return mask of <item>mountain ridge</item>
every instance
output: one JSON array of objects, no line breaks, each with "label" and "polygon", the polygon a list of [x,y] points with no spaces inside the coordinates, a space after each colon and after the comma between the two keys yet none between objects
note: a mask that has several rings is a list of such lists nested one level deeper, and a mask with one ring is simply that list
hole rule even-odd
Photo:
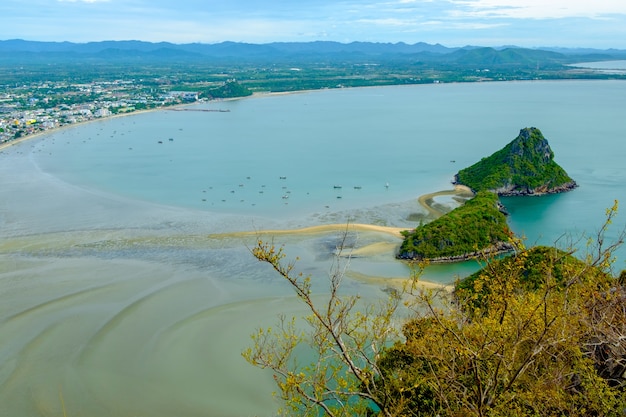
[{"label": "mountain ridge", "polygon": [[419,42],[412,44],[401,42],[394,43],[372,42],[356,42],[344,43],[333,41],[293,42],[278,42],[259,44],[227,41],[213,44],[197,43],[178,44],[169,42],[150,42],[133,40],[121,41],[100,41],[83,43],[34,41],[19,39],[0,40],[0,58],[4,58],[30,56],[34,59],[43,58],[48,54],[75,59],[86,58],[100,58],[102,54],[111,56],[111,51],[117,50],[117,57],[151,58],[156,55],[163,59],[184,57],[197,60],[223,58],[257,59],[312,58],[376,59],[399,58],[427,62],[450,64],[496,65],[521,64],[536,65],[539,61],[543,63],[566,64],[578,62],[581,58],[589,59],[595,57],[601,60],[626,59],[626,50],[609,50],[554,48],[525,48],[514,46],[486,47],[469,45],[462,47],[447,47],[438,43],[434,44]]}]

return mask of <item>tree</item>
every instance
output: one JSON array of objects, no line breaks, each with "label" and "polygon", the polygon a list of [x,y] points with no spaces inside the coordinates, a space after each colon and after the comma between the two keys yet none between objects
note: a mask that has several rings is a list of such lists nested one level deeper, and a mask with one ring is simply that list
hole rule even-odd
[{"label": "tree", "polygon": [[[359,295],[341,296],[339,290],[347,264],[341,256],[342,244],[339,249],[330,277],[330,291],[326,301],[318,306],[315,302],[311,290],[311,277],[294,271],[295,262],[285,263],[283,249],[259,239],[252,252],[257,259],[268,263],[291,285],[297,296],[308,308],[310,315],[305,319],[310,328],[308,333],[301,332],[294,319],[281,318],[276,329],[261,329],[253,336],[254,346],[242,353],[246,360],[256,366],[272,369],[281,397],[286,402],[282,413],[317,417],[322,410],[327,416],[344,416],[365,415],[373,409],[379,410],[382,415],[390,416],[391,403],[394,399],[386,395],[385,380],[376,361],[381,351],[398,336],[394,321],[395,315],[401,303],[401,293],[394,290],[388,291],[389,297],[378,305],[361,303]],[[296,348],[308,344],[315,357],[315,362],[301,367],[295,354]]]},{"label": "tree", "polygon": [[[604,235],[617,210],[617,204],[607,211],[607,221],[598,233],[586,259],[573,262],[568,259],[575,251],[541,250],[540,255],[515,240],[516,254],[505,261],[484,260],[487,265],[469,285],[452,292],[428,290],[418,287],[418,274],[410,278],[403,289],[389,291],[387,300],[376,306],[361,304],[358,296],[340,296],[339,289],[345,265],[337,265],[330,277],[330,293],[324,305],[315,305],[311,291],[310,278],[294,272],[295,262],[284,264],[284,251],[260,239],[252,252],[257,259],[270,264],[292,287],[311,313],[307,320],[311,330],[304,333],[294,320],[282,319],[277,329],[260,330],[254,337],[254,346],[243,353],[247,360],[257,366],[272,369],[284,405],[283,414],[344,416],[369,415],[396,416],[546,416],[558,415],[599,416],[622,415],[626,409],[626,291],[621,280],[614,278],[611,269],[613,252],[624,239],[623,231],[614,244],[606,244]],[[295,349],[306,343],[316,354],[311,365],[300,366]],[[527,279],[530,264],[540,275],[533,275],[531,285]],[[403,322],[401,334],[396,331],[399,319]],[[407,320],[401,316],[408,310],[411,314]]]},{"label": "tree", "polygon": [[[610,383],[597,370],[605,367],[601,361],[595,361],[588,347],[592,344],[612,346],[619,338],[607,339],[599,327],[624,329],[624,315],[591,314],[590,308],[605,311],[605,302],[614,298],[609,295],[616,282],[608,275],[599,273],[589,263],[567,264],[562,283],[548,273],[556,263],[560,263],[559,252],[555,250],[543,259],[544,281],[534,290],[527,290],[521,284],[529,251],[520,246],[513,262],[501,263],[502,268],[492,269],[474,281],[473,291],[454,293],[434,300],[427,292],[419,295],[415,301],[415,316],[404,325],[405,340],[397,343],[383,354],[379,364],[388,380],[396,380],[395,395],[406,397],[407,403],[400,415],[483,416],[621,415],[624,406],[623,391]],[[473,303],[479,295],[481,303]]]}]

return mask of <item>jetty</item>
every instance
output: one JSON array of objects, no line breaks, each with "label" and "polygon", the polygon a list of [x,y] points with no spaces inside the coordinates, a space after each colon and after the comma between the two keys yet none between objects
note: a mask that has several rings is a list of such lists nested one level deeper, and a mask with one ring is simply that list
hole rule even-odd
[{"label": "jetty", "polygon": [[174,111],[179,111],[200,112],[230,112],[230,110],[228,109],[202,109],[182,108],[169,108],[165,110]]}]

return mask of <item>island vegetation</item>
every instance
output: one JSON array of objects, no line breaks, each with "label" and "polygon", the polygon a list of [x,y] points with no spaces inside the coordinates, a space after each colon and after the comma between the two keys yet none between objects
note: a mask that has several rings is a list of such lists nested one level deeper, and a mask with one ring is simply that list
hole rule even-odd
[{"label": "island vegetation", "polygon": [[[617,209],[617,204],[607,212],[607,221],[589,247],[587,256],[574,258],[575,250],[543,247],[526,249],[520,240],[513,239],[514,255],[503,260],[484,258],[485,267],[471,278],[458,283],[454,292],[432,290],[419,286],[419,271],[401,288],[387,287],[388,302],[372,305],[365,303],[357,296],[341,296],[339,290],[345,266],[338,263],[330,277],[330,291],[327,299],[318,300],[311,290],[311,278],[296,271],[294,262],[285,263],[283,250],[261,240],[252,251],[256,258],[271,265],[293,288],[310,313],[304,327],[283,316],[276,328],[259,330],[253,337],[254,345],[243,353],[251,364],[272,370],[279,394],[284,401],[283,415],[320,416],[468,416],[472,417],[529,416],[622,416],[626,404],[626,286],[612,271],[613,250],[624,241],[625,232],[621,232],[614,243],[607,243],[605,233]],[[302,363],[299,354],[305,346],[313,351],[311,363]]]},{"label": "island vegetation", "polygon": [[500,150],[469,167],[461,170],[455,176],[454,183],[469,187],[476,195],[461,206],[427,224],[423,224],[411,231],[403,232],[404,240],[396,257],[406,260],[433,262],[456,262],[487,255],[501,254],[511,250],[512,246],[509,242],[513,233],[508,228],[505,215],[506,211],[498,199],[498,195],[538,195],[568,191],[578,186],[554,160],[554,153],[539,129],[533,127],[521,129],[519,136]]},{"label": "island vegetation", "polygon": [[554,160],[554,154],[547,141],[539,129],[532,127],[522,129],[517,137],[503,148],[473,165],[458,172],[455,177],[455,183],[470,187],[473,191],[489,190],[502,196],[519,195],[537,195],[567,191],[577,187],[576,183]]},{"label": "island vegetation", "polygon": [[461,261],[490,254],[492,255],[509,251],[514,247],[509,243],[512,233],[508,226],[497,196],[491,192],[482,191],[459,207],[431,222],[421,225],[412,231],[404,231],[404,239],[397,256],[399,259],[432,262],[450,262]]}]

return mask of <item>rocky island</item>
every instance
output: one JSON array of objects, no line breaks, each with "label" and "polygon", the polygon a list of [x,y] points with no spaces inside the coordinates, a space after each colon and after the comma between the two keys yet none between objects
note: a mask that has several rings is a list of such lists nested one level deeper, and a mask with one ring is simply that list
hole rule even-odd
[{"label": "rocky island", "polygon": [[554,160],[554,154],[547,141],[539,129],[532,127],[521,129],[518,137],[500,150],[469,167],[461,170],[455,176],[454,183],[468,186],[475,192],[485,190],[493,192],[501,196],[530,195],[539,195],[569,191],[577,187],[576,183]]}]

